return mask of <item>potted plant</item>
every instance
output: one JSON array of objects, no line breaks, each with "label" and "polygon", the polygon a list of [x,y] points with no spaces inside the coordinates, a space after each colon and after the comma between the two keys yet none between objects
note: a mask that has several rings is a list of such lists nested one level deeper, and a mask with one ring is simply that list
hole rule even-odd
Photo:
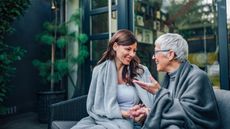
[{"label": "potted plant", "polygon": [[[70,75],[75,65],[83,63],[88,54],[87,48],[85,44],[88,39],[86,35],[77,32],[76,30],[72,31],[68,30],[69,26],[74,24],[78,26],[80,19],[80,14],[78,9],[76,12],[72,14],[70,20],[62,23],[59,23],[56,16],[53,22],[45,22],[43,26],[45,30],[40,34],[39,34],[37,38],[40,43],[44,44],[49,46],[47,51],[50,50],[49,59],[45,60],[37,59],[33,60],[33,65],[39,70],[39,74],[42,78],[43,82],[49,83],[49,87],[47,91],[38,92],[38,114],[40,122],[47,122],[49,109],[48,108],[50,104],[60,101],[65,99],[65,87],[64,89],[62,81],[64,77],[68,77],[72,79]],[[67,46],[71,43],[78,43],[78,55],[74,55],[68,51]],[[57,11],[55,10],[57,14]]]}]

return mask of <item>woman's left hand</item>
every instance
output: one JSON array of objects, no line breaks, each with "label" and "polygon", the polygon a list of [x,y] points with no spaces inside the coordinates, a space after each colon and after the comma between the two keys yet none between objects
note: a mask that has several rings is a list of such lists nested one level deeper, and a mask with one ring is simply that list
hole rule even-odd
[{"label": "woman's left hand", "polygon": [[126,119],[130,118],[130,112],[128,111],[121,111],[122,117]]},{"label": "woman's left hand", "polygon": [[135,83],[139,85],[140,87],[153,94],[154,94],[159,91],[160,87],[160,85],[151,75],[150,77],[151,83],[148,83],[137,80],[133,80],[133,83]]}]

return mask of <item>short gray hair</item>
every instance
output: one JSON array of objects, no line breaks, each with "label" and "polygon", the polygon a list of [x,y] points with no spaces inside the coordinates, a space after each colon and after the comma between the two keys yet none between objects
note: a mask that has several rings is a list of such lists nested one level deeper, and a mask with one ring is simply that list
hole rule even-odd
[{"label": "short gray hair", "polygon": [[188,59],[188,44],[186,40],[180,35],[175,33],[167,33],[165,34],[164,34],[157,38],[155,42],[155,45],[159,45],[161,50],[169,50],[169,49],[175,52],[176,54],[176,58],[174,58],[181,62],[183,62]]}]

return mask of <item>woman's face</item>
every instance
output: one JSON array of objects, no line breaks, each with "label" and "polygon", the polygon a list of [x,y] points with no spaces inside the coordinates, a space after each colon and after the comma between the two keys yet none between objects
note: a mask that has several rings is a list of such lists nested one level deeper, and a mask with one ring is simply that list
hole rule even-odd
[{"label": "woman's face", "polygon": [[122,45],[118,45],[116,42],[113,46],[114,51],[116,52],[116,56],[115,58],[116,62],[121,64],[128,65],[129,65],[131,61],[136,54],[137,47],[137,43],[135,43],[131,45],[126,46]]}]

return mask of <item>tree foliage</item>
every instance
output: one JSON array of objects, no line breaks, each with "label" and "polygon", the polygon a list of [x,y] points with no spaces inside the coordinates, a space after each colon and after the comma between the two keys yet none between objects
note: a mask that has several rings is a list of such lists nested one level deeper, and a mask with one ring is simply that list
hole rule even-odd
[{"label": "tree foliage", "polygon": [[26,51],[23,49],[19,47],[12,46],[5,42],[5,37],[13,32],[14,30],[12,27],[12,22],[13,22],[19,17],[23,15],[24,11],[28,8],[30,4],[30,0],[1,0],[0,3],[0,76],[0,114],[4,113],[5,109],[3,104],[7,94],[10,88],[9,84],[14,74],[16,69],[13,62],[21,60]]}]

